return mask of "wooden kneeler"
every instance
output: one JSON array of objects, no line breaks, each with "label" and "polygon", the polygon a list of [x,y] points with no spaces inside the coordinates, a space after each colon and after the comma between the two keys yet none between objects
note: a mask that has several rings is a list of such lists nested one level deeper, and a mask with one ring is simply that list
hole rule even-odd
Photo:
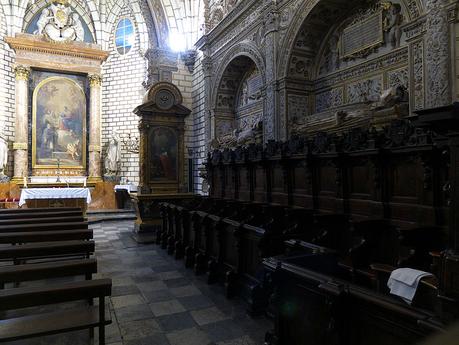
[{"label": "wooden kneeler", "polygon": [[7,319],[0,321],[0,343],[30,338],[80,330],[99,328],[99,344],[105,345],[105,326],[111,324],[111,316],[106,317],[105,304],[105,297],[110,296],[112,284],[111,279],[99,279],[61,284],[50,287],[33,287],[9,289],[0,291],[0,310],[4,311],[84,300],[99,298],[99,306],[90,305],[83,308],[72,308],[62,311],[43,313]]}]

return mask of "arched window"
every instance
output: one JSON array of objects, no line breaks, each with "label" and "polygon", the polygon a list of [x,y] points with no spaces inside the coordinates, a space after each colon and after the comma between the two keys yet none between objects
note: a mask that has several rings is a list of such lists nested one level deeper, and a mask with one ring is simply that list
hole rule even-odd
[{"label": "arched window", "polygon": [[115,38],[115,42],[116,48],[119,54],[124,55],[128,53],[132,48],[134,44],[135,35],[134,34],[134,28],[133,24],[131,20],[127,18],[122,18],[119,22],[116,29]]}]

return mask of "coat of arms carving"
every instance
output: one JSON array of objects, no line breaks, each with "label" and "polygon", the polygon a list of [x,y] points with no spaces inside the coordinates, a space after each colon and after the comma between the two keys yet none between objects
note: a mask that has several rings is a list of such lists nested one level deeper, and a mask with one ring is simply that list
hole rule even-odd
[{"label": "coat of arms carving", "polygon": [[68,1],[66,0],[55,0],[51,5],[43,9],[37,23],[37,29],[34,34],[42,35],[48,39],[55,42],[84,41],[85,31],[82,23],[79,14],[73,11]]}]

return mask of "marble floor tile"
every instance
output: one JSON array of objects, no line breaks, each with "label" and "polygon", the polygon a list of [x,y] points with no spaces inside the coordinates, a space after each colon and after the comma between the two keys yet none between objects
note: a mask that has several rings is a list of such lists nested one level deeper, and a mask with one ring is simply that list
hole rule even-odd
[{"label": "marble floor tile", "polygon": [[153,313],[156,317],[178,313],[186,311],[184,307],[182,306],[178,300],[171,300],[167,301],[157,302],[150,304],[150,307]]}]

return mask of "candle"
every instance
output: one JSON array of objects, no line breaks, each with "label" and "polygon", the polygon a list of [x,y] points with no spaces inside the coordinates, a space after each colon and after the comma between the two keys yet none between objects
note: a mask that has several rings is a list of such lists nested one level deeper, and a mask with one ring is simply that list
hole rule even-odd
[{"label": "candle", "polygon": [[87,184],[87,179],[85,176],[84,181],[84,188],[86,188]]},{"label": "candle", "polygon": [[25,188],[27,188],[27,179],[25,175],[23,178],[23,183]]}]

